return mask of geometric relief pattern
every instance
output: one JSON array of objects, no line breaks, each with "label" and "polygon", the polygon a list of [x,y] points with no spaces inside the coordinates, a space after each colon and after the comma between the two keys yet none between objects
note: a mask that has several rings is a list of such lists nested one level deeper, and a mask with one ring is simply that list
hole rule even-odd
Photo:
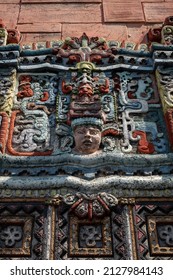
[{"label": "geometric relief pattern", "polygon": [[173,216],[148,216],[147,222],[148,222],[149,242],[150,243],[151,255],[173,255]]},{"label": "geometric relief pattern", "polygon": [[136,204],[133,209],[134,230],[135,234],[137,259],[147,260],[158,259],[156,260],[163,259],[173,259],[173,203],[171,202],[159,203],[143,204]]},{"label": "geometric relief pattern", "polygon": [[111,234],[110,227],[111,229],[110,222],[110,217],[105,217],[101,219],[94,219],[90,221],[86,219],[82,219],[82,220],[75,216],[71,216],[70,218],[69,243],[69,253],[70,257],[87,257],[91,256],[98,257],[104,256],[104,257],[108,256],[112,256],[112,243]]},{"label": "geometric relief pattern", "polygon": [[111,215],[100,218],[93,218],[92,220],[85,218],[86,219],[81,219],[73,214],[69,214],[69,210],[68,207],[64,207],[61,205],[57,210],[56,218],[55,233],[55,250],[54,259],[58,259],[62,260],[69,259],[110,259],[118,259],[116,260],[130,259],[130,253],[129,246],[127,238],[127,230],[130,230],[127,227],[126,216],[127,214],[123,206],[117,210],[111,211]]},{"label": "geometric relief pattern", "polygon": [[5,218],[1,217],[0,222],[0,255],[3,256],[3,255],[8,256],[19,256],[21,255],[26,256],[30,256],[31,240],[32,224],[33,220],[32,217],[24,217],[16,216],[14,217],[8,216],[3,217]]},{"label": "geometric relief pattern", "polygon": [[12,259],[16,258],[25,259],[43,259],[43,252],[44,250],[43,245],[44,237],[45,239],[44,227],[46,216],[46,210],[45,206],[35,203],[1,203],[0,206],[0,255],[1,259]]}]

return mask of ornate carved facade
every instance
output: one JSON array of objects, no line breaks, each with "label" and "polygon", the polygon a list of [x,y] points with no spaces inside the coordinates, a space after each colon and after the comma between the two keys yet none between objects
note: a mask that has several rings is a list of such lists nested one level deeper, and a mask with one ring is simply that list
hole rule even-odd
[{"label": "ornate carved facade", "polygon": [[8,30],[1,20],[0,29],[0,153],[1,160],[0,171],[0,259],[98,259],[173,259],[173,83],[173,17],[168,17],[160,28],[150,30],[148,37],[150,43],[137,45],[130,42],[107,41],[98,37],[89,38],[85,33],[79,38],[66,38],[66,40],[19,46],[20,32],[16,30]]}]

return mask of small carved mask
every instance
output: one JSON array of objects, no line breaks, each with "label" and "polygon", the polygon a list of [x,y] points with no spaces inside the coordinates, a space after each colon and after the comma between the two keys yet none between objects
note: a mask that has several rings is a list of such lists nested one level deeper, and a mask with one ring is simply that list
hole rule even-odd
[{"label": "small carved mask", "polygon": [[99,150],[100,145],[101,141],[101,131],[97,126],[93,125],[80,125],[82,126],[77,126],[74,130],[75,147],[74,150],[75,151],[78,153],[83,154],[90,154],[94,153]]}]

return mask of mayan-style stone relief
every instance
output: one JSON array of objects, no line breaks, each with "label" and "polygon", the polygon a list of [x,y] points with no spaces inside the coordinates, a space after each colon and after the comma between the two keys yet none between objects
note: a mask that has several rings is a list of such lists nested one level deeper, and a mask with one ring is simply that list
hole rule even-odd
[{"label": "mayan-style stone relief", "polygon": [[8,151],[14,155],[47,155],[51,154],[52,149],[50,136],[55,117],[53,113],[54,109],[56,89],[56,75],[49,76],[39,75],[41,76],[33,75],[20,75],[18,88],[17,97],[15,101],[14,108],[17,109],[12,112],[10,128],[10,135],[8,141]]},{"label": "mayan-style stone relief", "polygon": [[3,200],[0,206],[0,258],[43,259],[113,259],[117,260],[128,259],[173,259],[173,223],[172,219],[173,211],[172,201],[167,198],[172,196],[173,190],[172,166],[173,158],[171,151],[173,144],[173,99],[172,95],[173,77],[172,59],[173,55],[173,17],[168,17],[162,26],[149,30],[149,45],[130,42],[107,41],[103,38],[95,37],[90,38],[84,33],[80,38],[72,37],[57,41],[32,43],[24,46],[18,44],[21,40],[20,31],[8,29],[0,20],[0,154],[1,158],[0,179],[0,196]]},{"label": "mayan-style stone relief", "polygon": [[173,251],[173,220],[171,215],[166,215],[168,216],[149,216],[148,219],[148,227],[149,237],[151,249],[151,255],[154,256],[160,255],[164,256],[165,255],[172,255]]},{"label": "mayan-style stone relief", "polygon": [[1,18],[0,20],[0,46],[5,46],[9,44],[18,44],[20,41],[21,35],[18,29],[7,29],[7,28]]},{"label": "mayan-style stone relief", "polygon": [[[136,51],[134,44],[126,42],[125,49],[121,49],[119,44],[115,41],[107,41],[99,37],[89,38],[85,33],[79,38],[67,38],[63,41],[54,42],[51,49],[25,50],[20,54],[20,50],[14,47],[20,34],[16,30],[12,36],[15,41],[11,41],[10,51],[1,51],[2,58],[5,63],[12,63],[17,66],[17,61],[20,74],[16,74],[16,68],[1,70],[1,94],[0,111],[9,115],[10,119],[7,147],[5,147],[7,135],[3,138],[1,152],[16,156],[42,156],[71,154],[86,155],[94,155],[103,153],[148,154],[166,153],[169,149],[159,97],[154,76],[152,72],[152,60],[148,52],[145,48]],[[10,29],[8,37],[14,32]],[[45,70],[49,73],[44,74]]]},{"label": "mayan-style stone relief", "polygon": [[11,68],[7,69],[1,69],[0,72],[0,112],[5,112],[8,114],[10,114],[13,104],[13,99],[15,94],[16,80],[16,70]]},{"label": "mayan-style stone relief", "polygon": [[[55,255],[51,257],[54,259],[75,259],[86,258],[117,259],[129,259],[132,257],[131,244],[126,235],[129,227],[128,223],[127,210],[124,206],[116,208],[119,201],[112,195],[104,193],[100,193],[97,195],[86,195],[79,193],[75,195],[65,195],[62,200],[63,203],[58,206],[57,211],[55,230]],[[69,219],[69,227],[66,225]],[[59,199],[58,199],[57,203],[59,204]]]},{"label": "mayan-style stone relief", "polygon": [[157,70],[157,80],[160,94],[163,110],[164,115],[167,128],[167,130],[171,146],[172,148],[173,146],[173,119],[172,115],[173,111],[173,100],[172,96],[173,80],[173,68],[169,67],[160,66]]},{"label": "mayan-style stone relief", "polygon": [[47,211],[46,206],[38,203],[0,203],[0,208],[0,259],[6,258],[9,259],[15,258],[28,259],[44,259],[46,238],[45,227]]},{"label": "mayan-style stone relief", "polygon": [[[152,76],[144,73],[117,72],[99,73],[92,63],[77,63],[78,71],[71,72],[71,78],[66,81],[62,80],[62,87],[58,101],[57,127],[57,131],[59,135],[60,143],[66,141],[70,152],[72,150],[82,154],[92,153],[101,150],[105,152],[112,151],[145,153],[164,152],[166,148],[166,139],[160,126],[164,127],[161,115],[158,119],[160,124],[155,121],[149,111],[154,110],[153,116],[159,113],[155,108],[155,104],[158,104],[159,99],[156,88],[153,86],[154,82]],[[64,145],[55,152],[60,153],[65,150]],[[92,141],[95,141],[95,149],[89,147]],[[73,142],[71,136],[74,136],[75,148],[71,149]],[[90,136],[92,128],[94,136]],[[68,141],[66,136],[69,131],[69,136]]]},{"label": "mayan-style stone relief", "polygon": [[7,44],[7,38],[8,34],[5,26],[3,22],[2,21],[1,19],[0,21],[0,45],[3,46]]},{"label": "mayan-style stone relief", "polygon": [[171,16],[169,17],[167,17],[161,27],[157,27],[151,28],[148,35],[150,42],[159,43],[166,46],[171,45],[173,44],[173,17]]},{"label": "mayan-style stone relief", "polygon": [[0,152],[3,153],[5,152],[5,147],[7,139],[8,123],[9,118],[8,117],[7,113],[3,112],[1,112],[0,115]]},{"label": "mayan-style stone relief", "polygon": [[[155,108],[158,103],[158,98],[157,91],[153,86],[153,76],[144,73],[116,72],[100,72],[91,62],[81,62],[69,72],[67,77],[61,75],[50,75],[22,74],[18,76],[18,83],[16,96],[14,100],[13,110],[11,116],[10,130],[8,142],[8,151],[14,155],[54,155],[66,153],[91,154],[97,152],[108,152],[112,151],[129,153],[130,152],[149,154],[160,152],[165,152],[167,143],[164,134],[164,127],[161,114]],[[160,114],[157,123],[154,116],[156,114]]]},{"label": "mayan-style stone relief", "polygon": [[142,203],[137,203],[133,208],[133,212],[134,230],[136,242],[136,249],[137,259],[168,259],[172,259],[173,253],[173,249],[172,236],[173,238],[172,229],[173,221],[172,217],[173,211],[173,205],[171,201],[164,202],[150,203],[152,202]]}]

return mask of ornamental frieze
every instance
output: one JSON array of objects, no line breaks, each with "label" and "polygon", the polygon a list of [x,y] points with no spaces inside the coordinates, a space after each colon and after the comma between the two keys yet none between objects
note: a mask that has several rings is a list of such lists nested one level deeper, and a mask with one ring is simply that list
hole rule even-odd
[{"label": "ornamental frieze", "polygon": [[50,42],[39,42],[22,45],[22,38],[18,30],[9,29],[0,20],[0,228],[0,259],[52,259],[56,260],[75,259],[114,259],[118,260],[129,259],[173,259],[173,228],[173,115],[173,17],[168,17],[162,25],[150,29],[147,44],[137,44],[128,41],[122,42],[96,37],[89,37],[84,33],[78,37],[72,37]]},{"label": "ornamental frieze", "polygon": [[48,42],[39,42],[34,44],[22,45],[20,33],[17,29],[11,31],[1,22],[1,36],[0,59],[1,70],[0,95],[0,151],[3,159],[0,174],[34,176],[58,175],[88,180],[102,177],[128,175],[152,175],[169,174],[173,168],[171,159],[173,142],[172,115],[172,99],[171,90],[172,68],[171,68],[173,48],[171,43],[172,17],[168,17],[158,30],[151,29],[148,35],[149,44],[135,44],[131,42],[106,41],[104,38],[94,37],[89,38],[85,33],[80,37],[68,37],[63,40]]}]

